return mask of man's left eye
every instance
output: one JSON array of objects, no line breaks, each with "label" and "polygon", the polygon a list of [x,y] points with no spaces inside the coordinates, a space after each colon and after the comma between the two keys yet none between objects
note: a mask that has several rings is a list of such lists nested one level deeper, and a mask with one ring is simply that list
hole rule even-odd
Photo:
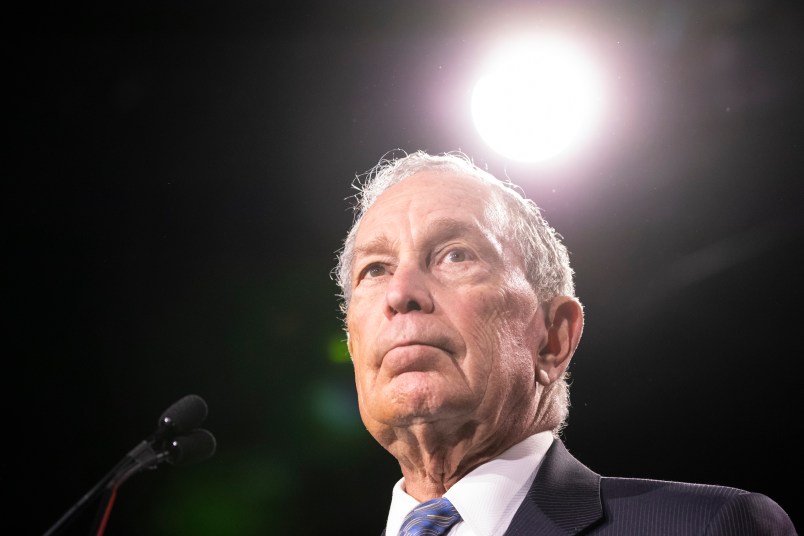
[{"label": "man's left eye", "polygon": [[451,250],[445,255],[445,260],[449,262],[464,262],[467,258],[467,253],[463,250]]}]

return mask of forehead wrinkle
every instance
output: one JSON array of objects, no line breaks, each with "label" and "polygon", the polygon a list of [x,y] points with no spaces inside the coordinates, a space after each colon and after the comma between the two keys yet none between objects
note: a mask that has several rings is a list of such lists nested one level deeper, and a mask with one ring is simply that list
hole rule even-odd
[{"label": "forehead wrinkle", "polygon": [[356,246],[354,250],[354,258],[356,259],[365,256],[377,254],[387,254],[394,251],[395,247],[398,242],[397,240],[393,240],[384,234],[375,237],[363,244]]},{"label": "forehead wrinkle", "polygon": [[427,239],[436,241],[441,240],[470,235],[486,235],[482,231],[482,227],[478,224],[446,217],[434,219],[426,225],[424,235]]},{"label": "forehead wrinkle", "polygon": [[[423,232],[416,233],[423,237],[426,245],[431,242],[469,235],[486,236],[481,230],[482,226],[452,218],[442,217],[427,223]],[[399,241],[389,238],[385,233],[372,238],[365,243],[355,247],[355,258],[362,256],[376,254],[386,254],[394,252]]]}]

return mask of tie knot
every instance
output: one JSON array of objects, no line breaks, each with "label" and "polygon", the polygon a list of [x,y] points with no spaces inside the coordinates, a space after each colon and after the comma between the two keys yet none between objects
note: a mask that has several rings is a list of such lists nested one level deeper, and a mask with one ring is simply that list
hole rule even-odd
[{"label": "tie knot", "polygon": [[454,524],[461,520],[461,516],[448,499],[442,497],[422,503],[413,509],[405,518],[398,536],[437,536],[445,534]]}]

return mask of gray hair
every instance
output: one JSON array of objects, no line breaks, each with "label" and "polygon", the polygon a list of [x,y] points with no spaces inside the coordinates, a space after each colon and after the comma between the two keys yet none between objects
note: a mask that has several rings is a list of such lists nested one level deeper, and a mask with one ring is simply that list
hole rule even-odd
[{"label": "gray hair", "polygon": [[[570,266],[568,252],[559,235],[544,219],[538,206],[523,195],[520,188],[508,181],[503,181],[476,166],[464,153],[457,151],[431,155],[422,150],[393,159],[387,153],[375,167],[355,178],[353,186],[358,192],[354,197],[354,221],[339,252],[333,276],[341,290],[341,310],[345,317],[348,310],[352,292],[352,265],[357,232],[364,215],[384,191],[403,180],[424,171],[464,176],[494,187],[500,212],[507,215],[506,236],[512,237],[512,243],[519,245],[527,279],[542,304],[559,295],[574,296],[573,271]],[[546,419],[557,423],[555,432],[562,426],[568,413],[569,399],[566,377],[550,386],[552,404],[548,404]]]}]

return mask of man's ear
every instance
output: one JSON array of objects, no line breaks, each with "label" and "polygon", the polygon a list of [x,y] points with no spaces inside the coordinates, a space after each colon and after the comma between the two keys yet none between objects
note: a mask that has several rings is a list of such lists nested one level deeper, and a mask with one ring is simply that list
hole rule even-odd
[{"label": "man's ear", "polygon": [[537,374],[537,381],[547,387],[561,377],[566,370],[579,343],[582,333],[584,320],[582,306],[577,299],[567,296],[556,296],[546,306],[545,322],[546,326],[546,335],[539,353],[538,360],[536,364]]}]

